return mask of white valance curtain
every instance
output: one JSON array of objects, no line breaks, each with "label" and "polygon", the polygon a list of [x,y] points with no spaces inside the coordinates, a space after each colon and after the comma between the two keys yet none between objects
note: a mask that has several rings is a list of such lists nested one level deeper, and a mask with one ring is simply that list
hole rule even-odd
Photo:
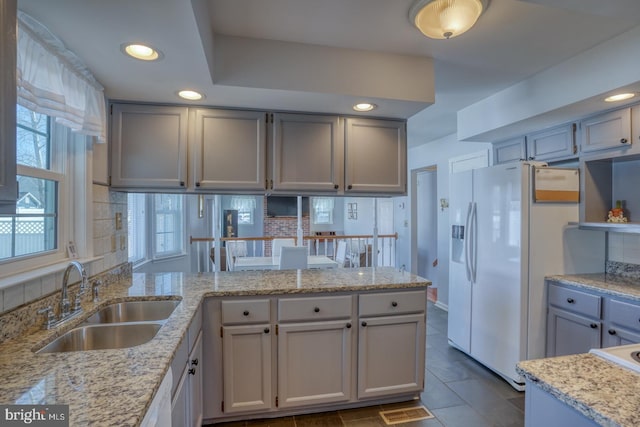
[{"label": "white valance curtain", "polygon": [[77,132],[95,137],[98,142],[106,142],[106,108],[103,88],[77,56],[66,48],[63,42],[54,35],[43,25],[25,13],[18,11],[17,69],[17,92],[19,104],[34,111],[54,117],[57,122]]},{"label": "white valance curtain", "polygon": [[231,202],[230,204],[232,209],[244,212],[251,211],[256,208],[256,202],[255,197],[251,196],[232,196]]}]

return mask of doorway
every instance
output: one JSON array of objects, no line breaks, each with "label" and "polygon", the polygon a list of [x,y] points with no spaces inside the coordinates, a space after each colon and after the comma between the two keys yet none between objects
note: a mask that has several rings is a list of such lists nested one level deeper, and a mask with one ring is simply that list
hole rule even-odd
[{"label": "doorway", "polygon": [[437,166],[434,165],[418,170],[415,175],[416,237],[417,267],[416,271],[418,275],[431,280],[433,284],[430,289],[430,299],[437,300],[438,276],[438,244],[437,233],[438,227],[437,218],[438,214],[437,209],[438,204],[437,197]]}]

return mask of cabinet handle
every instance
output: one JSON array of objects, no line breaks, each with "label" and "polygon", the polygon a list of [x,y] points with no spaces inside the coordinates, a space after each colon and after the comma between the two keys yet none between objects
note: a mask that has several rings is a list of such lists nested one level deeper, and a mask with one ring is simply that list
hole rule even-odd
[{"label": "cabinet handle", "polygon": [[188,373],[191,375],[195,375],[196,370],[194,369],[196,368],[192,368],[188,370]]},{"label": "cabinet handle", "polygon": [[273,187],[273,181],[271,178],[270,183],[270,188],[272,191]]},{"label": "cabinet handle", "polygon": [[265,328],[264,331],[265,334],[267,334],[271,331],[270,330],[269,328]]},{"label": "cabinet handle", "polygon": [[347,187],[348,190],[351,190],[352,189],[352,185],[350,183]]},{"label": "cabinet handle", "polygon": [[593,330],[594,329],[598,328],[598,325],[595,323],[591,323],[590,326]]},{"label": "cabinet handle", "polygon": [[185,186],[185,182],[184,181],[180,181],[180,186],[183,187]]},{"label": "cabinet handle", "polygon": [[320,309],[319,307],[315,307],[314,310],[315,313],[317,313],[321,310]]},{"label": "cabinet handle", "polygon": [[397,307],[398,305],[399,304],[395,301],[392,301],[391,305],[393,306],[391,307]]},{"label": "cabinet handle", "polygon": [[567,298],[567,303],[572,304],[576,301],[572,298]]},{"label": "cabinet handle", "polygon": [[199,361],[196,357],[196,359],[191,360],[191,363],[193,366],[197,366],[199,362]]},{"label": "cabinet handle", "polygon": [[362,321],[361,325],[364,327],[368,326],[367,325],[367,322],[363,321]]},{"label": "cabinet handle", "polygon": [[346,329],[347,327],[348,329],[352,327],[351,323],[347,323],[346,325]]},{"label": "cabinet handle", "polygon": [[625,144],[629,142],[628,141],[626,138],[621,138],[620,141],[621,144]]},{"label": "cabinet handle", "polygon": [[337,189],[335,190],[339,189],[339,185],[338,184],[334,184],[334,189]]},{"label": "cabinet handle", "polygon": [[616,335],[616,331],[613,329],[609,329],[608,332],[611,335]]},{"label": "cabinet handle", "polygon": [[200,185],[200,182],[196,182],[195,185],[196,187],[200,187],[201,183]]},{"label": "cabinet handle", "polygon": [[244,316],[248,316],[249,315],[249,311],[247,310],[246,309],[243,313]]},{"label": "cabinet handle", "polygon": [[528,156],[528,160],[535,160],[535,157],[534,156],[530,156],[529,158]]}]

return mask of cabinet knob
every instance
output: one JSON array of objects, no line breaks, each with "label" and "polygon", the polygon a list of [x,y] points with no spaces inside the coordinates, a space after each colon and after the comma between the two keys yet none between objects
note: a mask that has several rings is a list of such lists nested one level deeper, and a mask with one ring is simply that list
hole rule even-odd
[{"label": "cabinet knob", "polygon": [[351,323],[347,323],[346,325],[346,329],[347,327],[348,329],[352,327]]},{"label": "cabinet knob", "polygon": [[616,335],[616,331],[613,329],[609,329],[608,332],[611,335]]},{"label": "cabinet knob", "polygon": [[185,186],[185,182],[184,181],[180,181],[180,186],[183,187]]},{"label": "cabinet knob", "polygon": [[362,321],[361,325],[364,327],[368,326],[367,325],[367,322],[363,321]]},{"label": "cabinet knob", "polygon": [[391,305],[393,306],[391,307],[397,307],[398,305],[399,304],[395,301],[392,301]]},{"label": "cabinet knob", "polygon": [[593,330],[594,329],[598,328],[598,325],[595,323],[591,323],[590,326]]},{"label": "cabinet knob", "polygon": [[528,156],[528,160],[535,160],[535,157],[534,156],[530,156],[529,158]]},{"label": "cabinet knob", "polygon": [[347,187],[348,190],[351,190],[353,188],[351,184],[350,183]]},{"label": "cabinet knob", "polygon": [[247,310],[246,309],[243,313],[244,316],[248,316],[249,315],[249,311]]},{"label": "cabinet knob", "polygon": [[196,370],[194,369],[196,368],[192,368],[188,370],[189,375],[195,375]]},{"label": "cabinet knob", "polygon": [[197,359],[193,359],[192,358],[191,363],[193,366],[197,366],[199,362],[200,361],[196,358]]},{"label": "cabinet knob", "polygon": [[572,298],[567,298],[567,303],[572,304],[576,301]]},{"label": "cabinet knob", "polygon": [[200,185],[200,182],[196,182],[195,185],[196,187],[200,187],[201,183]]},{"label": "cabinet knob", "polygon": [[338,190],[339,189],[339,185],[338,184],[334,184],[334,189]]},{"label": "cabinet knob", "polygon": [[620,141],[621,144],[627,144],[628,142],[629,141],[625,138],[621,138]]},{"label": "cabinet knob", "polygon": [[265,334],[267,334],[271,331],[270,330],[269,328],[265,328],[264,331]]},{"label": "cabinet knob", "polygon": [[320,309],[319,307],[315,307],[314,310],[315,313],[317,313],[321,310]]}]

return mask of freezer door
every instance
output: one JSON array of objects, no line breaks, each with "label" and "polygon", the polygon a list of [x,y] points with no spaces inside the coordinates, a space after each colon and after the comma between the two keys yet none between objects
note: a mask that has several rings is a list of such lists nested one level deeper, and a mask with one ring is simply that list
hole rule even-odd
[{"label": "freezer door", "polygon": [[449,206],[450,220],[449,235],[451,239],[450,252],[449,279],[448,322],[448,339],[456,346],[466,352],[470,352],[471,334],[471,284],[468,278],[469,270],[466,253],[468,238],[468,228],[469,210],[473,197],[473,188],[472,171],[450,174],[450,197]]},{"label": "freezer door", "polygon": [[471,355],[493,369],[511,378],[519,378],[514,370],[523,350],[522,336],[526,331],[523,319],[526,315],[521,277],[521,248],[523,236],[522,220],[523,202],[522,196],[523,176],[523,165],[501,165],[474,171],[474,199],[476,204],[475,235],[474,243],[476,278],[472,291],[471,348]]}]

